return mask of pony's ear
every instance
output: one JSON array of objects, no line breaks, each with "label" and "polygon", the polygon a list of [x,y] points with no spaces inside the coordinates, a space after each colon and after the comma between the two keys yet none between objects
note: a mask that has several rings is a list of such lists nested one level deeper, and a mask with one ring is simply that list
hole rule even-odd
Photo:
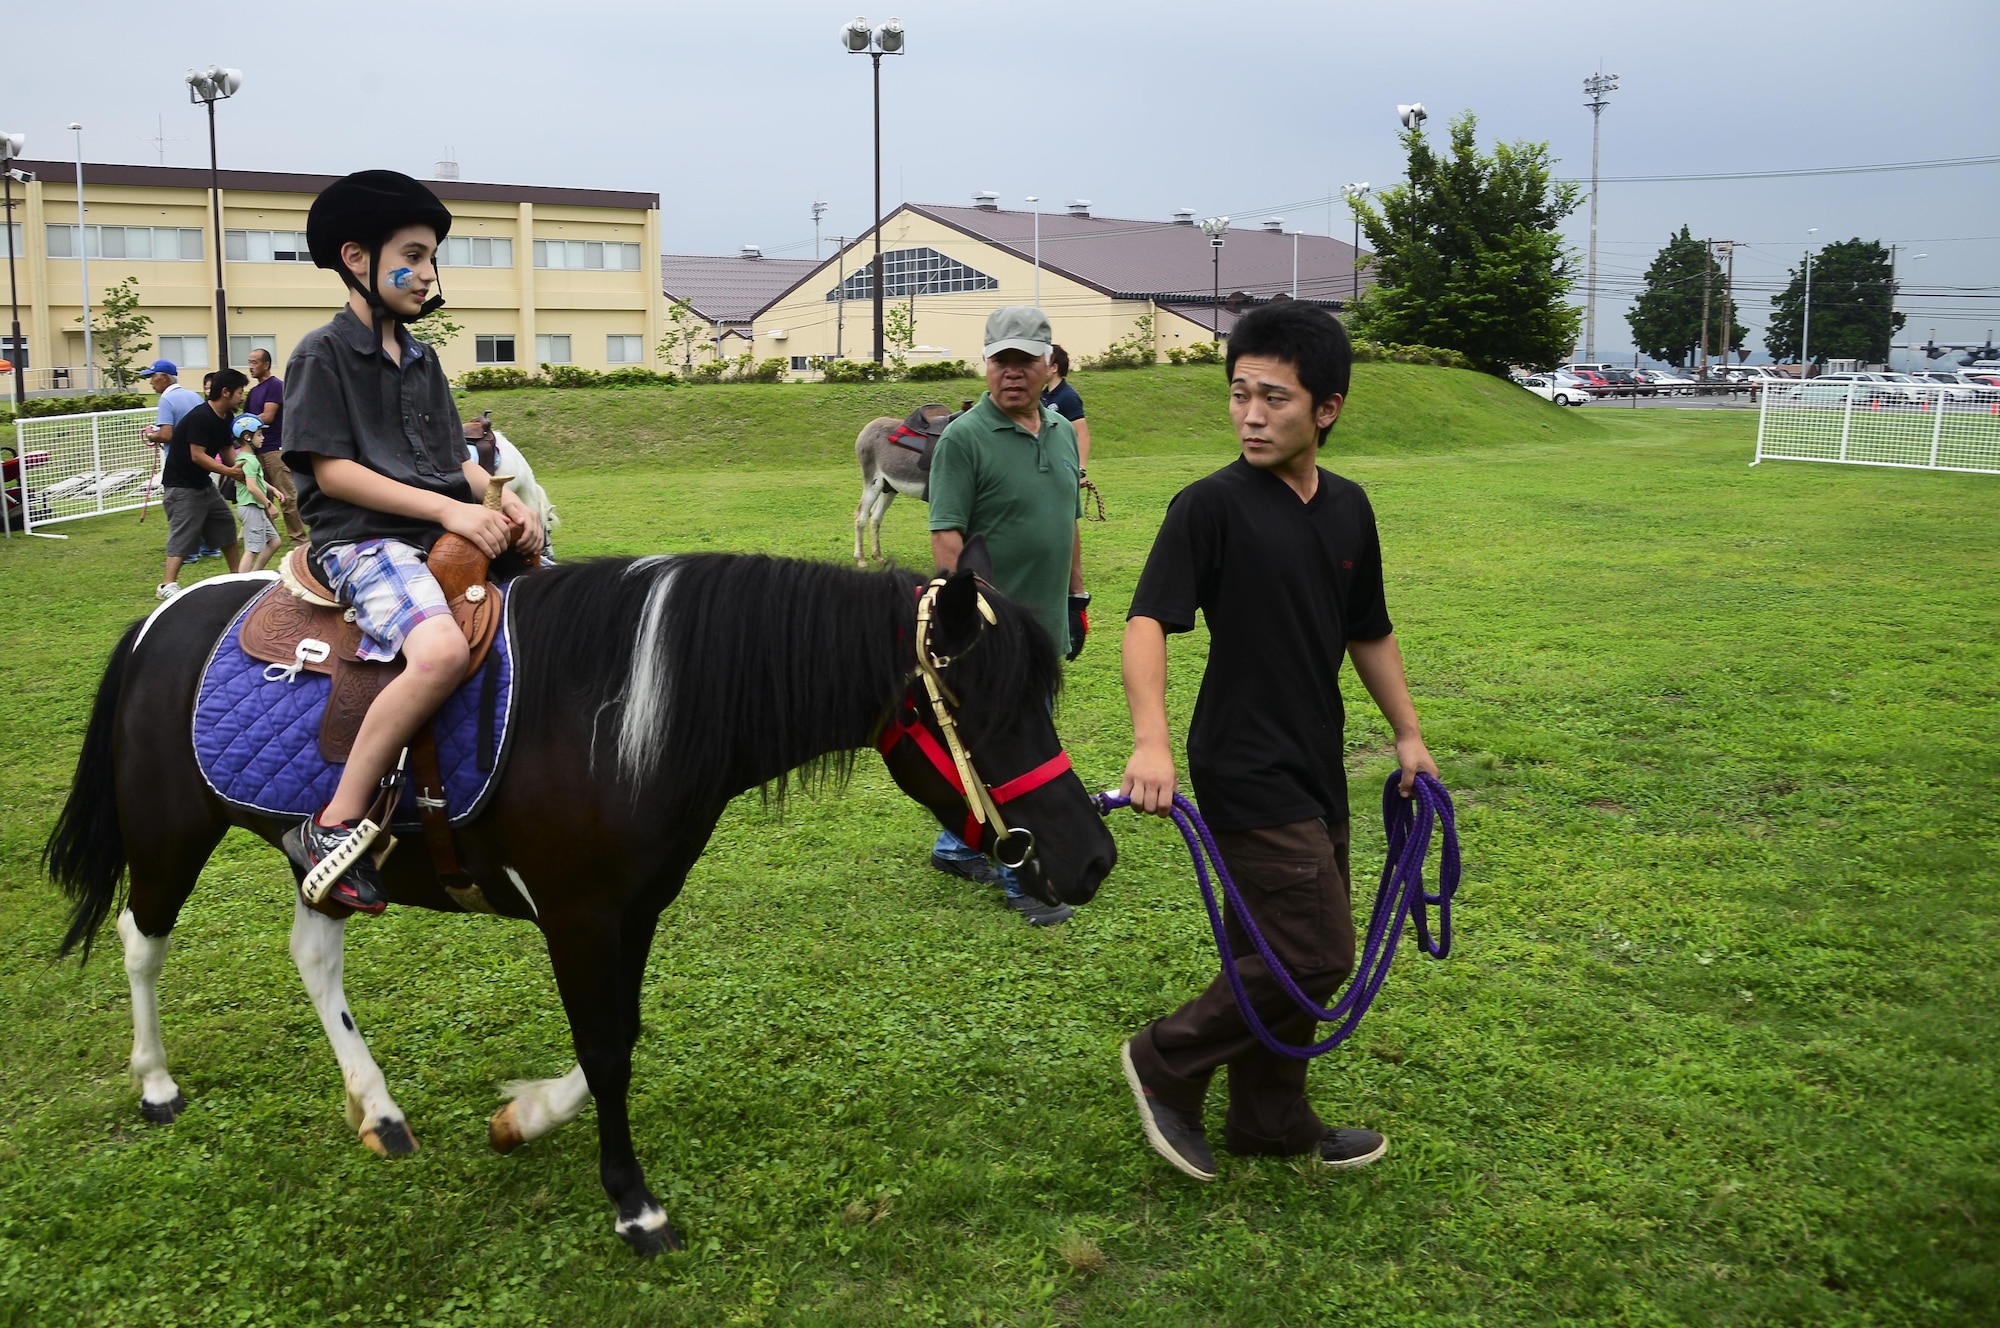
[{"label": "pony's ear", "polygon": [[993,563],[983,534],[973,534],[965,541],[957,563],[957,572],[970,572],[991,585],[993,578]]},{"label": "pony's ear", "polygon": [[945,580],[934,601],[932,620],[932,650],[939,655],[948,656],[964,653],[977,639],[983,624],[979,608],[979,593],[975,576],[961,561],[960,569]]}]

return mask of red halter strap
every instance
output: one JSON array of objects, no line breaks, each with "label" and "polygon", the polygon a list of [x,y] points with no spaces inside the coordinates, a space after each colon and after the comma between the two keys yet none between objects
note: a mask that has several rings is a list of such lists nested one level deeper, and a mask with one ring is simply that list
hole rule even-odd
[{"label": "red halter strap", "polygon": [[[899,713],[884,729],[878,748],[885,756],[906,735],[915,743],[936,770],[961,797],[965,797],[965,789],[952,759],[928,728],[914,718],[914,710],[899,707]],[[988,790],[995,805],[1004,804],[1047,784],[1072,768],[1068,752],[1059,750],[1057,754],[1027,772]],[[961,838],[975,848],[980,846],[982,825],[968,810],[964,831]]]}]

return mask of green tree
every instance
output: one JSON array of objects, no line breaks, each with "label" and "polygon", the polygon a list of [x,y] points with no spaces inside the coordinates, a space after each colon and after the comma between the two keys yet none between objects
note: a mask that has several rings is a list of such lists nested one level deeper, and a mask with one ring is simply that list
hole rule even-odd
[{"label": "green tree", "polygon": [[[1626,316],[1637,347],[1647,355],[1682,368],[1704,341],[1702,322],[1705,306],[1708,320],[1707,342],[1711,355],[1728,359],[1722,340],[1725,271],[1703,241],[1693,239],[1686,224],[1658,253],[1645,274],[1645,287]],[[1749,329],[1735,321],[1732,310],[1728,351],[1742,349]]]},{"label": "green tree", "polygon": [[1788,286],[1772,299],[1773,310],[1766,336],[1766,346],[1775,360],[1794,363],[1800,358],[1802,332],[1811,338],[1807,350],[1816,364],[1831,358],[1849,358],[1868,363],[1887,363],[1893,334],[1905,325],[1905,316],[1893,310],[1894,287],[1889,251],[1880,242],[1855,239],[1827,244],[1811,261],[1810,332],[1805,329],[1804,263],[1792,270]]},{"label": "green tree", "polygon": [[684,374],[691,375],[694,367],[692,352],[696,344],[705,344],[706,326],[702,319],[694,312],[688,299],[674,301],[667,312],[667,331],[656,352],[660,359],[670,362],[675,358],[682,358]]},{"label": "green tree", "polygon": [[409,329],[413,337],[429,346],[441,350],[466,329],[454,321],[442,307],[411,324]]},{"label": "green tree", "polygon": [[889,303],[885,308],[884,325],[885,355],[891,375],[899,377],[907,370],[907,352],[915,346],[915,328],[913,311],[902,303]]},{"label": "green tree", "polygon": [[[95,309],[91,327],[94,348],[119,391],[135,381],[134,362],[152,346],[150,317],[138,312],[139,296],[136,277],[130,277],[109,287]],[[74,322],[81,324],[84,320],[80,315]]]},{"label": "green tree", "polygon": [[1354,209],[1374,254],[1371,286],[1354,311],[1355,331],[1378,342],[1434,346],[1460,351],[1484,371],[1502,374],[1510,365],[1545,366],[1563,358],[1575,341],[1582,311],[1566,302],[1575,280],[1576,258],[1556,229],[1579,205],[1578,187],[1552,179],[1548,145],[1518,141],[1481,154],[1475,144],[1476,117],[1469,111],[1451,123],[1449,152],[1436,153],[1419,126],[1401,136],[1408,155],[1407,180],[1376,195],[1379,206],[1359,202]]}]

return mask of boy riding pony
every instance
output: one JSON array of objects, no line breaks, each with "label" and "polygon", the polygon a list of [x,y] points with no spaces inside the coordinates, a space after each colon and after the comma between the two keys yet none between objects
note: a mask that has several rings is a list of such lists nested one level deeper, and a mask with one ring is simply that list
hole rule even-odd
[{"label": "boy riding pony", "polygon": [[308,216],[308,245],[316,266],[337,272],[349,289],[347,304],[329,323],[303,337],[288,363],[284,460],[296,475],[300,512],[313,531],[310,555],[324,582],[355,612],[363,659],[389,662],[401,654],[407,667],[376,696],[362,723],[335,793],[326,807],[284,836],[283,848],[301,875],[301,895],[309,905],[379,913],[387,903],[368,850],[379,829],[364,817],[380,786],[418,730],[466,677],[469,649],[425,560],[433,544],[449,530],[492,559],[511,546],[532,558],[543,540],[535,514],[510,493],[498,513],[479,505],[489,475],[466,455],[458,412],[437,354],[411,336],[406,326],[441,306],[434,256],[451,228],[451,214],[426,186],[398,172],[373,169],[337,180],[317,198]]}]

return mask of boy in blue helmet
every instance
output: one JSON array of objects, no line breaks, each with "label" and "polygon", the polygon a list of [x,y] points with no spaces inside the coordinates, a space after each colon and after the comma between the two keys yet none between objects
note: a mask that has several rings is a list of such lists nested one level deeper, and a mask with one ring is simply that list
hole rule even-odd
[{"label": "boy in blue helmet", "polygon": [[368,851],[380,828],[364,818],[381,782],[423,723],[462,681],[469,659],[466,643],[424,558],[446,530],[460,535],[491,559],[511,546],[532,557],[543,539],[535,514],[510,493],[498,514],[479,505],[488,474],[466,456],[456,404],[435,353],[411,336],[406,326],[442,305],[434,257],[452,225],[449,212],[425,185],[398,172],[374,170],[339,179],[315,200],[306,232],[315,266],[336,271],[350,290],[347,304],[331,322],[303,337],[288,363],[284,459],[295,475],[301,514],[312,529],[311,556],[325,583],[356,612],[365,660],[406,659],[405,670],[379,693],[363,721],[336,791],[326,807],[284,836],[284,849],[301,875],[301,895],[310,906],[379,913],[387,903]]}]

